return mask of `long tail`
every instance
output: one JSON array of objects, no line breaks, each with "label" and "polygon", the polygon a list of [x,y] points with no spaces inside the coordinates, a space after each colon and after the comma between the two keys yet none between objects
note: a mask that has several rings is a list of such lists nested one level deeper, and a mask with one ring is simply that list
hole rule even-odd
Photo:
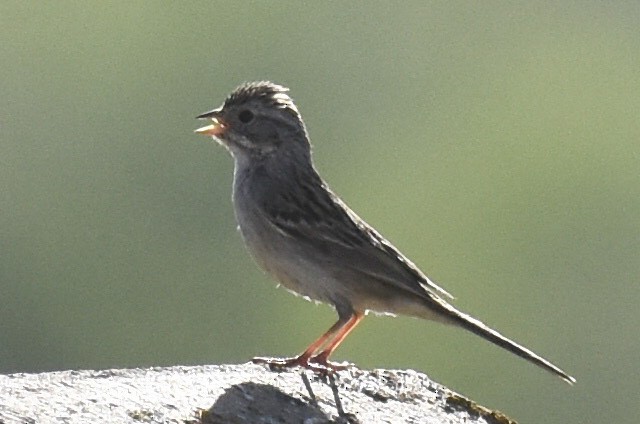
[{"label": "long tail", "polygon": [[509,339],[486,325],[482,322],[472,317],[457,310],[451,305],[442,300],[438,299],[440,304],[448,313],[450,319],[459,326],[524,359],[558,376],[572,386],[577,380],[555,365],[523,346]]}]

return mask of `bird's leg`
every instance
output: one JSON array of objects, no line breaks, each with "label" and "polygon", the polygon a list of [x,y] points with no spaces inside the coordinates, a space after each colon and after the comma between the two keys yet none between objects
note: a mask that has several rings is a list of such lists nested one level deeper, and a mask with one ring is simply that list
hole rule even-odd
[{"label": "bird's leg", "polygon": [[[258,364],[266,364],[276,368],[284,368],[300,366],[321,373],[333,372],[337,370],[346,368],[346,366],[341,364],[333,364],[328,361],[328,357],[338,346],[363,317],[363,313],[355,313],[345,317],[340,317],[338,321],[327,331],[310,345],[306,350],[296,357],[290,358],[269,358],[257,357],[252,359],[252,362]],[[316,353],[324,344],[328,345],[317,356]]]},{"label": "bird's leg", "polygon": [[321,352],[309,359],[309,362],[320,365],[328,369],[335,371],[348,368],[351,364],[341,364],[333,363],[328,361],[329,356],[334,352],[343,341],[364,317],[364,314],[360,312],[354,312],[346,321],[343,325],[339,326],[336,330],[332,340]]}]

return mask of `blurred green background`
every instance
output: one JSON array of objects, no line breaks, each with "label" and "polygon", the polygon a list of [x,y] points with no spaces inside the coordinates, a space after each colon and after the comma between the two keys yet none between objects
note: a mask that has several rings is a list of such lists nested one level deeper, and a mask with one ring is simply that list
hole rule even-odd
[{"label": "blurred green background", "polygon": [[579,379],[575,388],[466,332],[408,318],[367,318],[335,355],[364,367],[415,368],[475,400],[524,422],[638,422],[640,295],[640,3],[634,2],[406,2],[401,6],[379,1],[348,5],[340,2],[1,2],[0,13],[0,373],[69,369],[244,362],[256,355],[290,355],[298,352],[336,320],[332,309],[307,303],[280,289],[250,261],[237,232],[230,200],[232,161],[222,148],[192,133],[200,124],[193,116],[219,105],[237,83],[267,78],[289,86],[314,141],[316,165],[336,192],[457,298],[456,305],[557,363]]}]

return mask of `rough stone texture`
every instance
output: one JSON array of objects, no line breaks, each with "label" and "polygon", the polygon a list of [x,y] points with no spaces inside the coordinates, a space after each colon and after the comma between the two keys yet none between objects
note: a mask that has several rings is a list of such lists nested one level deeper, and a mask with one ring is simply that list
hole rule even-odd
[{"label": "rough stone texture", "polygon": [[204,366],[92,371],[69,371],[34,374],[0,375],[0,423],[94,423],[98,422],[121,423],[300,423],[309,424],[332,423],[488,423],[493,424],[514,422],[498,412],[488,410],[428,379],[426,375],[412,371],[378,370],[368,371],[356,369],[341,372],[332,380],[302,370],[272,371],[262,366],[244,364],[238,365]]}]

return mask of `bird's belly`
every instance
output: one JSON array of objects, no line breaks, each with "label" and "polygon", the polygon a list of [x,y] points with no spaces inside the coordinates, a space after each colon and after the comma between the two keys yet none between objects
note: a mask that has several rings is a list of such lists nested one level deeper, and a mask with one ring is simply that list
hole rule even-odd
[{"label": "bird's belly", "polygon": [[311,300],[333,303],[331,290],[327,290],[332,283],[328,281],[322,270],[318,269],[318,264],[304,261],[299,251],[299,246],[294,245],[293,241],[268,225],[261,226],[256,219],[249,219],[243,214],[236,210],[236,216],[243,239],[251,255],[261,268],[268,272],[275,280],[288,290]]},{"label": "bird's belly", "polygon": [[297,254],[286,248],[272,244],[267,246],[254,243],[247,242],[247,247],[258,264],[274,278],[279,283],[288,290],[311,300],[333,303],[332,292],[327,290],[328,286],[332,284],[322,273],[314,269],[317,265],[303,262]]}]

